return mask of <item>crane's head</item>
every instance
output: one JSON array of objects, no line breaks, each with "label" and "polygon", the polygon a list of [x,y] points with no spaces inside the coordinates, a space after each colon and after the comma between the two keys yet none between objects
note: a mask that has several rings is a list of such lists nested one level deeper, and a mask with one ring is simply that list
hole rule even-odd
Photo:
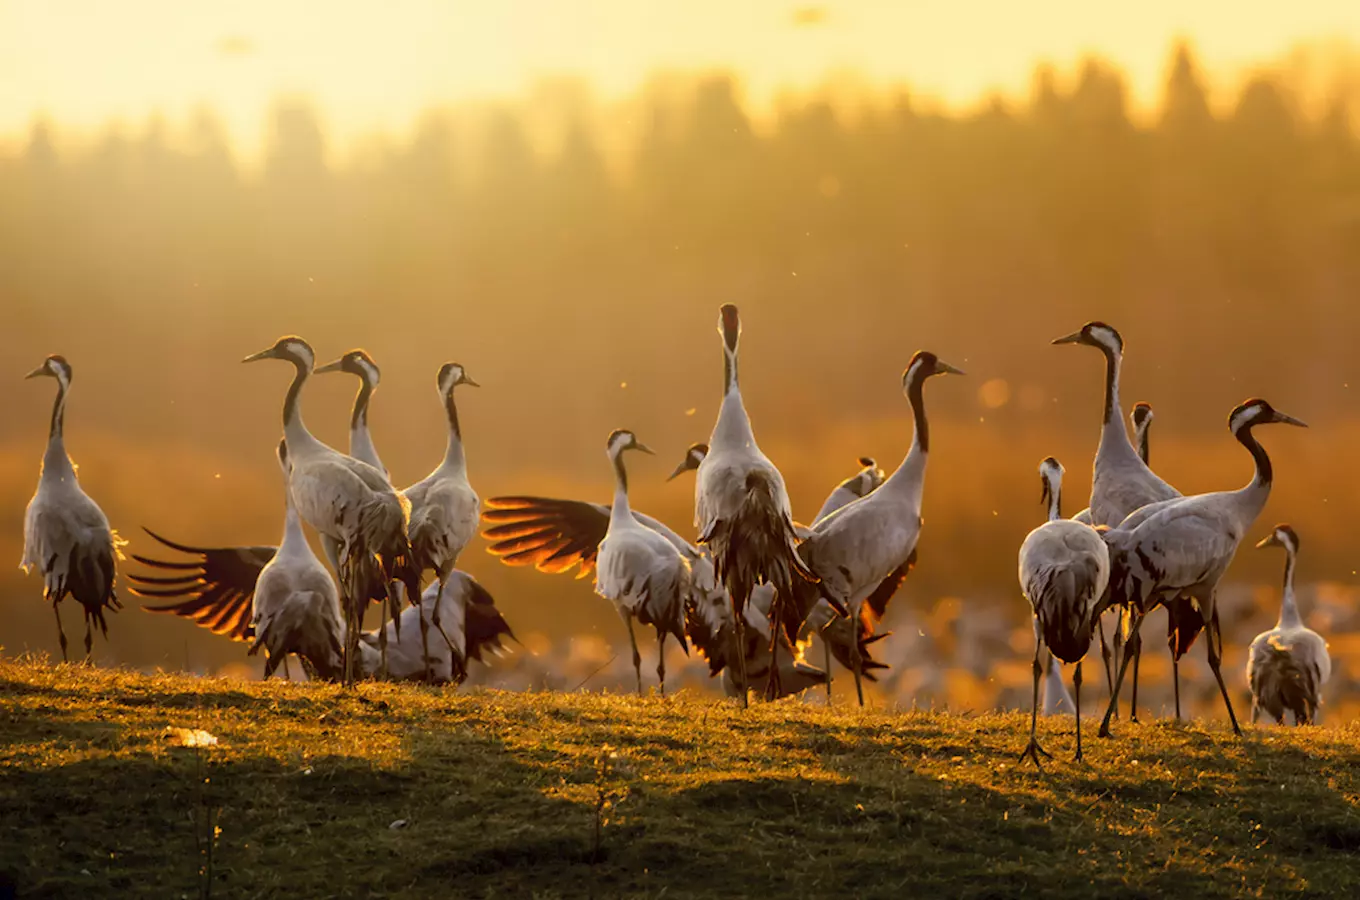
[{"label": "crane's head", "polygon": [[1083,344],[1095,347],[1110,355],[1117,355],[1122,354],[1123,348],[1122,338],[1117,330],[1108,324],[1098,321],[1092,321],[1083,326],[1079,331],[1053,340],[1052,344]]},{"label": "crane's head", "polygon": [[1252,398],[1237,406],[1231,413],[1229,419],[1230,431],[1237,437],[1255,426],[1267,424],[1285,424],[1301,427],[1307,427],[1306,423],[1293,417],[1275,410],[1267,401],[1259,398]]},{"label": "crane's head", "polygon": [[702,442],[692,444],[686,451],[684,459],[667,478],[668,482],[688,471],[696,471],[707,456],[709,448],[707,444]]},{"label": "crane's head", "polygon": [[1041,502],[1046,505],[1059,493],[1065,469],[1055,457],[1049,456],[1041,461],[1038,468],[1042,484]]},{"label": "crane's head", "polygon": [[624,429],[618,429],[610,433],[607,445],[609,457],[616,459],[626,450],[635,450],[654,455],[654,451],[638,441],[632,432]]},{"label": "crane's head", "polygon": [[466,385],[479,388],[480,384],[466,374],[464,367],[460,363],[450,362],[445,364],[440,368],[437,378],[437,385],[442,396],[447,396],[459,385]]},{"label": "crane's head", "polygon": [[913,384],[919,384],[929,377],[948,374],[963,375],[967,373],[939,359],[935,354],[928,351],[917,351],[911,359],[902,376],[903,390],[909,393]]},{"label": "crane's head", "polygon": [[728,352],[736,353],[741,332],[741,323],[738,308],[732,304],[724,304],[720,309],[719,331],[722,336]]},{"label": "crane's head", "polygon": [[310,345],[300,337],[294,336],[283,336],[271,347],[248,356],[241,361],[250,362],[266,359],[279,359],[288,361],[302,369],[309,372],[313,369],[315,361],[315,355]]},{"label": "crane's head", "polygon": [[845,486],[858,497],[864,497],[882,485],[886,478],[884,470],[878,466],[874,457],[862,456],[857,458],[862,470],[846,482]]},{"label": "crane's head", "polygon": [[1257,549],[1277,546],[1284,547],[1291,556],[1297,554],[1299,547],[1299,537],[1290,524],[1281,523],[1275,526],[1271,534],[1256,544]]},{"label": "crane's head", "polygon": [[370,388],[375,388],[380,384],[381,374],[379,367],[369,354],[364,349],[354,349],[344,354],[341,358],[315,369],[315,374],[322,374],[336,372],[342,372],[352,374],[358,377]]},{"label": "crane's head", "polygon": [[59,355],[49,355],[41,366],[26,374],[25,378],[30,379],[40,377],[53,377],[64,387],[70,384],[72,376],[72,370],[70,365],[64,357]]}]

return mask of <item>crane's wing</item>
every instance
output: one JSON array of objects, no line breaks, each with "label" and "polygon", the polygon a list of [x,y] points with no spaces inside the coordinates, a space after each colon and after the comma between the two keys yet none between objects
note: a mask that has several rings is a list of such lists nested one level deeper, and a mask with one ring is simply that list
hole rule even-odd
[{"label": "crane's wing", "polygon": [[900,566],[885,578],[864,601],[864,607],[872,612],[875,624],[885,616],[888,604],[914,567],[917,560],[917,552],[914,548],[905,563]]},{"label": "crane's wing", "polygon": [[523,496],[489,497],[482,518],[493,524],[482,532],[489,543],[488,552],[500,558],[503,563],[513,566],[533,565],[539,571],[550,573],[567,572],[579,565],[576,578],[586,578],[594,569],[599,545],[608,531],[610,508],[601,504],[561,499]]},{"label": "crane's wing", "polygon": [[469,575],[468,580],[471,591],[466,609],[466,652],[469,659],[484,662],[482,652],[499,653],[504,649],[501,638],[516,639],[510,627],[496,606],[493,596],[478,582]]},{"label": "crane's wing", "polygon": [[162,605],[143,605],[150,612],[170,613],[192,620],[215,633],[240,641],[250,640],[255,635],[251,626],[253,595],[258,574],[275,554],[277,548],[269,546],[202,548],[173,542],[145,528],[148,535],[168,548],[193,557],[193,561],[167,561],[133,554],[132,559],[150,568],[177,572],[173,576],[128,575],[133,594],[145,598],[181,598],[179,602]]}]

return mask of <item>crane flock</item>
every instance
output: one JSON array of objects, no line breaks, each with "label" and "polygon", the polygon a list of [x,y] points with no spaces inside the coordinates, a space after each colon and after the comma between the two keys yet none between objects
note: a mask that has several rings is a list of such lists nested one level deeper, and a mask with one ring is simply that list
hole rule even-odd
[{"label": "crane flock", "polygon": [[[645,684],[634,622],[656,632],[658,692],[666,694],[666,640],[702,656],[727,693],[745,705],[753,690],[769,701],[825,685],[829,703],[832,659],[851,672],[861,706],[864,682],[886,667],[871,656],[890,602],[917,563],[930,436],[924,387],[935,376],[964,373],[927,350],[912,355],[900,382],[912,415],[913,436],[903,460],[889,476],[871,457],[833,488],[809,526],[796,521],[783,475],[757,443],[738,380],[741,314],[729,303],[719,311],[723,374],[720,411],[707,443],[693,443],[667,481],[694,471],[694,539],[631,507],[626,452],[654,453],[626,428],[613,431],[604,444],[616,485],[610,504],[518,494],[480,500],[469,479],[454,389],[477,384],[457,362],[441,365],[435,382],[449,433],[443,457],[427,477],[402,491],[394,487],[368,428],[368,409],[381,378],[377,363],[360,348],[318,368],[311,345],[292,335],[244,359],[288,361],[295,373],[285,396],[277,455],[284,483],[284,526],[281,544],[198,547],[145,531],[164,551],[132,557],[149,571],[128,576],[148,611],[180,616],[264,653],[266,679],[293,654],[310,678],[346,682],[372,677],[456,685],[468,678],[468,666],[504,653],[515,636],[488,590],[456,565],[482,523],[489,552],[507,565],[595,578],[595,591],[612,604],[627,629],[639,695]],[[1075,759],[1082,759],[1081,710],[1082,661],[1098,638],[1110,697],[1098,734],[1109,736],[1124,677],[1133,665],[1129,717],[1136,720],[1140,627],[1153,608],[1166,608],[1177,718],[1181,717],[1178,663],[1202,631],[1208,660],[1234,732],[1241,732],[1220,667],[1224,653],[1217,587],[1269,499],[1274,468],[1254,429],[1268,424],[1304,425],[1260,398],[1249,399],[1229,412],[1228,431],[1252,457],[1254,476],[1240,489],[1184,496],[1149,467],[1150,405],[1135,404],[1126,427],[1119,394],[1125,342],[1112,325],[1092,322],[1052,343],[1090,346],[1105,358],[1104,398],[1089,506],[1071,518],[1062,517],[1063,466],[1051,455],[1038,464],[1046,516],[1019,547],[1019,585],[1033,615],[1034,640],[1031,730],[1021,760],[1050,755],[1037,742],[1038,712],[1075,715]],[[25,514],[23,570],[37,569],[57,620],[62,659],[69,658],[60,601],[71,595],[84,609],[88,662],[96,626],[107,636],[106,613],[120,610],[114,575],[124,542],[80,485],[62,433],[73,368],[62,356],[52,356],[26,377],[52,377],[58,384],[38,486]],[[1278,722],[1314,723],[1331,667],[1325,640],[1304,625],[1293,589],[1299,534],[1282,523],[1256,546],[1285,549],[1284,593],[1279,621],[1251,643],[1247,673],[1254,723],[1263,712]],[[359,378],[346,454],[321,443],[304,425],[300,400],[311,374],[343,372]],[[303,525],[318,532],[326,563],[312,553]],[[371,602],[381,607],[379,628],[361,630]],[[824,668],[805,658],[815,638],[824,644]],[[1071,694],[1061,680],[1061,665],[1074,665]],[[1113,641],[1107,643],[1102,618],[1115,614]]]}]

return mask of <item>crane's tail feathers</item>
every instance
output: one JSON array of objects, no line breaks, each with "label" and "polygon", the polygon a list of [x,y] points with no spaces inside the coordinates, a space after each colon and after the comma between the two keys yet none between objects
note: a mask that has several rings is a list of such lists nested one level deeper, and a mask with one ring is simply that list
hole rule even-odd
[{"label": "crane's tail feathers", "polygon": [[1278,719],[1282,719],[1285,711],[1293,712],[1296,722],[1312,722],[1319,704],[1319,684],[1312,672],[1298,661],[1286,646],[1280,643],[1278,637],[1273,637],[1264,649],[1264,659],[1259,659],[1253,669],[1252,692],[1258,704]]},{"label": "crane's tail feathers", "polygon": [[797,537],[792,521],[775,501],[767,482],[756,478],[733,516],[714,520],[706,530],[702,542],[707,543],[714,563],[716,576],[727,588],[734,601],[735,615],[742,615],[745,602],[757,584],[770,582],[776,591],[772,623],[783,630],[790,643],[796,642],[802,623],[800,608],[803,604],[794,601],[798,581],[816,584],[818,580],[796,551]]},{"label": "crane's tail feathers", "polygon": [[1179,596],[1166,603],[1168,631],[1168,644],[1174,660],[1180,660],[1190,649],[1205,626],[1205,620],[1197,603],[1187,597]]}]

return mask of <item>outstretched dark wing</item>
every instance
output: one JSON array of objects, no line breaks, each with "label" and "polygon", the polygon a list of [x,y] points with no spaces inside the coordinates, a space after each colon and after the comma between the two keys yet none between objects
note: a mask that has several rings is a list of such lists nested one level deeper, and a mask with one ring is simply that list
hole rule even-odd
[{"label": "outstretched dark wing", "polygon": [[149,530],[143,529],[154,539],[169,548],[192,557],[194,561],[167,561],[133,554],[132,559],[150,568],[176,572],[172,576],[128,575],[133,594],[146,598],[182,598],[178,602],[161,605],[143,605],[150,612],[171,613],[192,620],[215,633],[243,642],[254,637],[251,625],[253,593],[259,573],[275,554],[277,548],[268,546],[201,548],[175,543]]},{"label": "outstretched dark wing", "polygon": [[485,662],[482,655],[484,651],[495,652],[503,649],[501,637],[516,640],[510,627],[496,606],[493,596],[479,583],[469,576],[471,593],[467,604],[465,621],[467,657],[480,662]]},{"label": "outstretched dark wing", "polygon": [[873,613],[875,624],[885,616],[888,604],[914,567],[918,558],[914,549],[904,564],[900,566],[884,579],[865,600],[863,605]]},{"label": "outstretched dark wing", "polygon": [[579,565],[578,578],[587,577],[594,568],[599,544],[607,533],[610,515],[610,508],[600,504],[540,497],[508,496],[487,499],[482,516],[491,525],[482,532],[489,543],[488,552],[500,558],[503,563],[513,566],[533,565],[539,571],[550,573],[566,572]]},{"label": "outstretched dark wing", "polygon": [[860,605],[857,617],[833,620],[823,631],[823,637],[828,643],[834,657],[846,668],[851,668],[851,641],[858,642],[862,664],[862,673],[867,680],[876,681],[874,670],[885,669],[889,666],[872,658],[871,645],[888,636],[889,632],[878,632],[878,627],[886,612],[887,606],[916,563],[916,554],[914,550],[907,561],[886,577]]}]

